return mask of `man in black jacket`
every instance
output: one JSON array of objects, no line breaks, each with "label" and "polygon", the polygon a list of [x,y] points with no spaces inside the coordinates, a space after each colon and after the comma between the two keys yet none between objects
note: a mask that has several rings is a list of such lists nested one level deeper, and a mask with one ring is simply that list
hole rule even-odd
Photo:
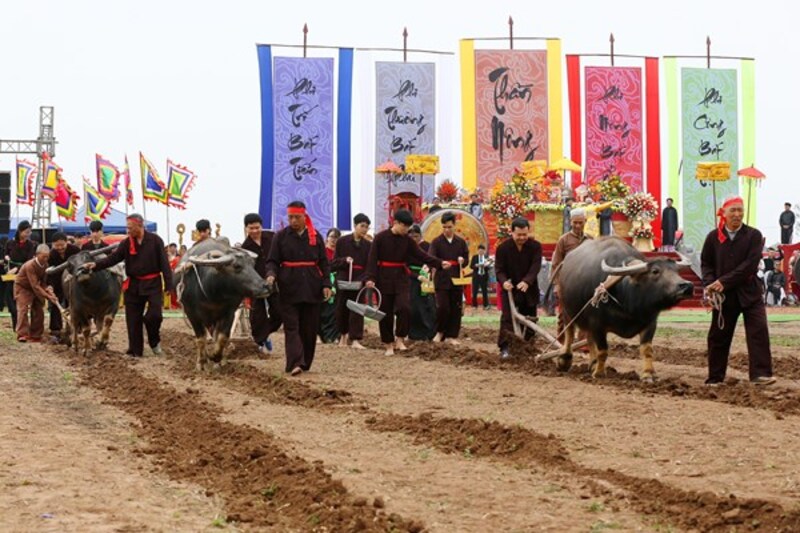
[{"label": "man in black jacket", "polygon": [[779,222],[781,230],[781,244],[791,244],[792,242],[793,230],[796,218],[794,213],[792,210],[792,204],[788,202],[784,204],[785,209],[781,214],[779,218]]},{"label": "man in black jacket", "polygon": [[719,227],[708,234],[701,253],[702,280],[707,294],[715,304],[708,336],[708,378],[705,384],[713,386],[722,384],[725,378],[730,348],[739,315],[744,315],[746,338],[749,360],[749,376],[752,383],[758,385],[768,385],[776,381],[772,376],[772,365],[768,327],[761,283],[756,275],[762,255],[763,238],[760,231],[744,224],[744,208],[742,199],[737,197],[727,200],[719,211]]}]

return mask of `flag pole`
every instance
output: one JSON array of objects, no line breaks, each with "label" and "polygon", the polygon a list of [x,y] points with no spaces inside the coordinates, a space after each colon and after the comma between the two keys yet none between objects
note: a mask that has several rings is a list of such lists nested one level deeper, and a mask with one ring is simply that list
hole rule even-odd
[{"label": "flag pole", "polygon": [[145,189],[145,172],[143,166],[143,157],[140,151],[140,170],[141,182],[142,206],[142,215],[144,219],[145,227],[147,227],[147,214],[146,210]]},{"label": "flag pole", "polygon": [[167,201],[166,208],[166,221],[167,227],[166,238],[167,244],[169,244],[170,238],[170,207],[168,202]]}]

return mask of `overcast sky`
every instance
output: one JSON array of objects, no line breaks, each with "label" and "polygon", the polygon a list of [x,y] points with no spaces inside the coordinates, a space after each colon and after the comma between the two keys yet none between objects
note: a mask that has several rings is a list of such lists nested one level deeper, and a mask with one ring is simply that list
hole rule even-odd
[{"label": "overcast sky", "polygon": [[[714,54],[756,57],[757,166],[769,175],[759,194],[758,224],[771,242],[777,240],[777,217],[784,201],[800,202],[800,185],[792,166],[797,163],[792,126],[800,116],[796,97],[799,76],[791,55],[800,50],[800,36],[796,30],[797,8],[787,1],[680,1],[658,2],[626,1],[491,1],[433,2],[429,0],[379,1],[216,2],[200,1],[1,1],[0,6],[0,81],[0,139],[36,138],[39,105],[54,105],[58,161],[72,185],[79,186],[81,174],[93,178],[95,151],[120,162],[126,152],[138,179],[138,150],[142,150],[162,171],[167,157],[192,168],[200,177],[186,212],[171,211],[172,239],[177,221],[191,225],[202,216],[223,224],[223,232],[238,240],[243,213],[258,210],[261,147],[259,78],[255,43],[301,43],[303,23],[308,22],[310,43],[363,47],[400,46],[403,25],[409,27],[409,47],[457,51],[459,37],[506,36],[508,15],[515,17],[515,35],[561,37],[563,53],[607,52],[609,31],[615,32],[617,52],[648,55],[703,54],[706,34],[712,37]],[[147,215],[164,227],[164,208],[148,202]],[[1,156],[0,168],[13,169],[14,156]],[[461,168],[449,170],[457,178]],[[565,153],[570,148],[565,134]]]}]

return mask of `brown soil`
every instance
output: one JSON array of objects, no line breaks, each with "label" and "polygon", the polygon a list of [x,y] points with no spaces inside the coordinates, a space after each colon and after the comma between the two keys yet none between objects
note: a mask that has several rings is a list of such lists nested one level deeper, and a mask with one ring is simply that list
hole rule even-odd
[{"label": "brown soil", "polygon": [[287,455],[276,441],[268,435],[250,428],[237,426],[219,420],[220,413],[214,408],[197,400],[195,390],[175,391],[141,375],[132,364],[115,354],[96,354],[90,361],[74,358],[73,363],[80,371],[86,383],[103,393],[108,402],[135,417],[141,424],[141,436],[150,442],[140,453],[151,456],[171,477],[203,484],[208,495],[219,494],[225,501],[228,521],[246,524],[254,523],[261,527],[286,527],[312,530],[383,531],[394,529],[405,531],[421,531],[423,526],[395,515],[388,516],[382,511],[352,497],[341,484],[324,471],[321,465],[312,465],[297,457]]},{"label": "brown soil", "polygon": [[[685,528],[703,531],[724,531],[737,524],[777,531],[793,531],[800,526],[800,512],[787,512],[779,505],[761,500],[720,497],[710,492],[685,491],[651,479],[643,479],[610,469],[601,470],[580,465],[571,460],[563,442],[552,434],[546,436],[522,427],[510,427],[497,422],[472,419],[438,418],[429,413],[413,416],[373,412],[362,404],[358,410],[367,413],[366,423],[373,431],[400,432],[413,436],[417,444],[431,446],[446,453],[488,458],[521,466],[540,466],[580,477],[595,496],[610,497],[614,493],[609,484],[621,491],[640,513],[656,516]],[[353,394],[339,390],[333,402],[314,403],[320,396],[320,391],[301,381],[291,381],[291,387],[275,386],[279,380],[251,367],[226,369],[214,377],[233,383],[239,389],[273,401],[323,409],[346,404],[345,399],[354,399]],[[434,348],[439,352],[443,346],[456,352],[462,349],[418,342],[413,353],[418,354]],[[188,364],[179,358],[176,365],[185,368]]]},{"label": "brown soil", "polygon": [[[540,342],[514,343],[510,362],[496,357],[496,327],[468,327],[463,346],[411,342],[409,352],[386,358],[374,332],[365,337],[366,352],[319,345],[313,370],[296,379],[284,375],[282,335],[275,335],[275,355],[262,356],[248,340],[234,340],[228,366],[199,375],[194,369],[194,340],[180,320],[166,321],[162,340],[167,357],[134,360],[121,355],[125,347],[122,320],[114,329],[110,351],[80,358],[62,348],[19,345],[0,335],[0,400],[10,407],[0,415],[0,465],[0,515],[14,530],[201,530],[220,527],[246,530],[383,531],[529,531],[674,530],[705,531],[800,531],[800,434],[795,423],[800,412],[800,393],[785,383],[761,390],[733,377],[725,387],[710,390],[700,385],[705,356],[696,332],[673,331],[657,349],[657,369],[662,378],[651,386],[638,381],[635,345],[613,345],[607,378],[592,381],[583,357],[568,374],[556,372],[553,362],[537,363],[532,358],[546,347]],[[774,362],[781,380],[800,375],[797,361],[786,348]],[[732,376],[747,368],[741,350],[732,356]],[[800,333],[791,323],[780,332],[785,347]],[[30,386],[41,378],[24,377],[34,361],[37,375],[48,375],[47,386]]]}]

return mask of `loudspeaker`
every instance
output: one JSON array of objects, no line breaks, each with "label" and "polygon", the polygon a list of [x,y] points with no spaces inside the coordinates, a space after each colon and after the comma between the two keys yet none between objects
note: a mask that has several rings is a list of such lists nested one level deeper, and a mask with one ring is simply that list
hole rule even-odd
[{"label": "loudspeaker", "polygon": [[10,230],[10,204],[4,203],[0,205],[0,235],[7,235]]},{"label": "loudspeaker", "polygon": [[4,171],[0,171],[0,234],[8,234],[10,227],[11,178],[11,172]]}]

